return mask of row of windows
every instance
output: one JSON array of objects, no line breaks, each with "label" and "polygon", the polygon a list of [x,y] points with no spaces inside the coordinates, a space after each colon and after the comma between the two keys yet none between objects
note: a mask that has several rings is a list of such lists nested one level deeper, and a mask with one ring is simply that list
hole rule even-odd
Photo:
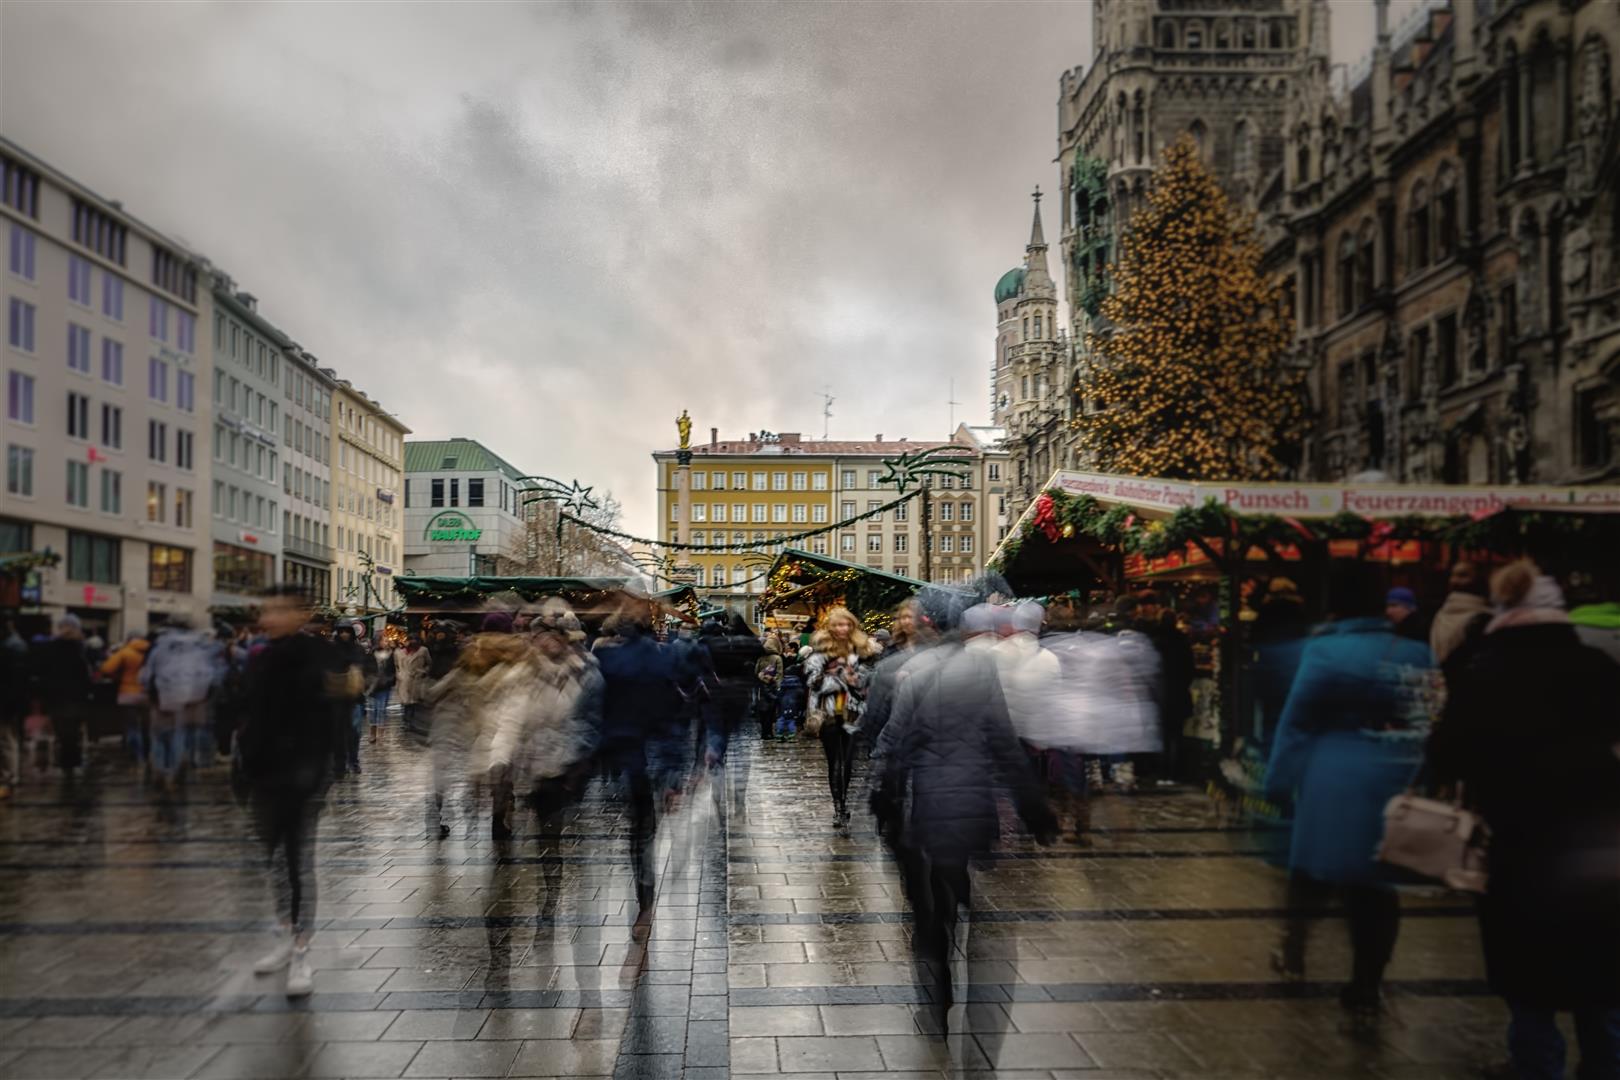
[{"label": "row of windows", "polygon": [[[65,464],[65,504],[71,507],[90,510],[93,500],[101,513],[118,516],[124,513],[122,471],[103,467],[96,471],[93,482],[91,463],[69,459]],[[180,528],[190,528],[194,524],[192,489],[174,487],[172,503],[169,498],[169,484],[158,481],[148,481],[146,520],[158,524],[172,524]],[[33,498],[36,493],[36,450],[30,447],[9,443],[6,458],[6,494],[21,498]]]},{"label": "row of windows", "polygon": [[215,480],[213,486],[213,498],[212,513],[214,517],[273,532],[277,530],[281,515],[277,501],[220,480]]},{"label": "row of windows", "polygon": [[331,483],[287,462],[283,467],[283,481],[284,493],[301,500],[328,509],[331,505]]},{"label": "row of windows", "polygon": [[[692,491],[720,491],[729,489],[736,491],[824,491],[828,490],[830,475],[824,472],[752,471],[693,471],[689,474]],[[971,490],[972,476],[965,474],[959,477],[938,476],[939,488]],[[840,470],[841,491],[859,487],[860,471],[855,469]],[[885,470],[868,468],[865,473],[865,487],[875,489],[883,487],[882,480]],[[991,480],[1000,479],[999,465],[991,465]],[[935,486],[933,477],[925,477],[924,486]]]},{"label": "row of windows", "polygon": [[[8,268],[10,273],[22,280],[38,283],[37,238],[33,232],[14,222],[11,227],[8,249]],[[68,296],[70,301],[88,310],[93,305],[92,264],[81,256],[70,254],[68,266]],[[114,321],[122,322],[124,318],[124,281],[118,274],[108,272],[102,276],[101,312],[104,316]]]},{"label": "row of windows", "polygon": [[0,155],[0,202],[16,210],[23,215],[38,220],[38,197],[40,181],[39,174],[4,155]]},{"label": "row of windows", "polygon": [[126,266],[127,228],[110,214],[78,199],[73,199],[72,241],[121,266]]},{"label": "row of windows", "polygon": [[252,436],[228,430],[225,426],[216,424],[213,431],[213,457],[214,461],[238,468],[273,485],[280,474],[279,456],[275,448],[267,445]]},{"label": "row of windows", "polygon": [[195,304],[197,288],[197,269],[186,260],[161,246],[153,245],[151,282],[157,287],[191,304]]}]

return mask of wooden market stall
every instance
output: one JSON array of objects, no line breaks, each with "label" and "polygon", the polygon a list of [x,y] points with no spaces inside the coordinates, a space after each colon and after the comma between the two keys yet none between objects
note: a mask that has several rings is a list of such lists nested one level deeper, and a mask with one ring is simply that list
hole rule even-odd
[{"label": "wooden market stall", "polygon": [[560,597],[592,633],[610,616],[622,610],[626,604],[645,605],[650,618],[669,613],[689,622],[694,615],[685,608],[695,604],[695,596],[685,596],[680,588],[648,596],[633,578],[514,577],[498,576],[451,577],[400,575],[394,583],[404,602],[404,615],[415,625],[436,619],[451,619],[473,629],[484,612],[499,610],[515,614],[537,612],[547,598]]},{"label": "wooden market stall", "polygon": [[775,559],[757,609],[764,629],[802,633],[813,629],[824,611],[837,606],[847,607],[869,631],[887,627],[894,608],[926,586],[924,582],[795,548],[787,548]]},{"label": "wooden market stall", "polygon": [[1490,563],[1528,555],[1556,576],[1581,571],[1610,596],[1620,588],[1620,487],[1513,487],[1411,486],[1380,484],[1212,483],[1058,471],[1021,516],[989,560],[1018,595],[1066,599],[1094,611],[1112,610],[1117,598],[1139,588],[1171,600],[1194,649],[1201,685],[1195,684],[1195,714],[1186,735],[1228,758],[1244,744],[1264,743],[1270,734],[1251,678],[1251,628],[1261,596],[1274,581],[1299,596],[1310,619],[1325,615],[1326,581],[1334,560],[1353,559],[1374,566],[1383,587],[1406,586],[1432,611],[1443,599],[1449,566],[1462,557]]}]

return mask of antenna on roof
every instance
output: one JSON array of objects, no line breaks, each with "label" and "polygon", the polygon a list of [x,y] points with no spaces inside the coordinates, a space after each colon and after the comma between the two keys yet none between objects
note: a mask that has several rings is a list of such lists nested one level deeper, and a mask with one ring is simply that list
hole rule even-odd
[{"label": "antenna on roof", "polygon": [[954,408],[958,405],[962,403],[954,399],[954,378],[949,383],[948,403],[949,409],[949,431],[954,434],[956,426],[954,419]]},{"label": "antenna on roof", "polygon": [[824,422],[823,441],[829,439],[830,424],[830,420],[833,415],[832,405],[835,400],[834,396],[830,394],[830,386],[823,390],[822,396],[824,400],[823,414]]}]

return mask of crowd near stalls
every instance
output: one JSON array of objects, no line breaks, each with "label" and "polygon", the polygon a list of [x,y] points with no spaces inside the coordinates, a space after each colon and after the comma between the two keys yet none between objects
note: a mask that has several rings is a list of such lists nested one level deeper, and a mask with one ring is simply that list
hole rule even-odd
[{"label": "crowd near stalls", "polygon": [[[750,759],[826,770],[825,820],[834,831],[874,828],[892,854],[914,917],[911,947],[935,1031],[947,1029],[952,1003],[975,997],[952,977],[960,910],[972,908],[972,871],[1017,821],[1040,844],[1092,845],[1095,801],[1206,784],[1286,820],[1276,907],[1286,913],[1271,965],[1280,980],[1308,977],[1307,927],[1332,912],[1348,922],[1353,967],[1339,994],[1352,1033],[1379,1038],[1385,973],[1397,949],[1404,883],[1477,891],[1487,975],[1512,1012],[1510,1050],[1522,1076],[1558,1075],[1535,1064],[1563,1058],[1556,1013],[1573,1010],[1585,1061],[1611,1063],[1620,1004],[1620,715],[1620,606],[1613,602],[1614,510],[1593,490],[1580,512],[1558,491],[1414,493],[1396,489],[1224,488],[1224,502],[1202,486],[1059,473],[996,556],[1002,571],[965,588],[941,588],[790,550],[779,559],[762,606],[766,620],[796,617],[757,636],[739,615],[689,613],[690,592],[647,596],[620,579],[402,578],[398,649],[352,620],[325,625],[291,586],[265,596],[255,630],[242,642],[179,626],[95,655],[71,615],[38,642],[5,636],[7,730],[55,740],[41,752],[72,777],[84,768],[84,709],[95,678],[116,684],[131,766],[149,770],[157,799],[182,799],[186,775],[223,750],[269,859],[279,933],[256,969],[295,996],[310,993],[314,839],[328,787],[367,768],[370,740],[390,737],[428,757],[433,784],[423,810],[428,841],[485,833],[503,855],[528,835],[559,836],[571,805],[596,783],[625,806],[641,941],[657,902],[656,832],[706,785],[742,792]],[[1400,517],[1352,516],[1374,505],[1406,508]],[[1278,516],[1243,509],[1255,500],[1291,511]]]}]

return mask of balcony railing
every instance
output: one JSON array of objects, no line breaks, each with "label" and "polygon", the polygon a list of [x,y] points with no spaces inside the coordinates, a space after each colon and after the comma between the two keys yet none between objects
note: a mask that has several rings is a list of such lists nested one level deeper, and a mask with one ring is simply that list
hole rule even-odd
[{"label": "balcony railing", "polygon": [[289,554],[320,562],[329,563],[334,561],[335,553],[332,547],[288,535],[284,539],[283,548],[284,554]]}]

